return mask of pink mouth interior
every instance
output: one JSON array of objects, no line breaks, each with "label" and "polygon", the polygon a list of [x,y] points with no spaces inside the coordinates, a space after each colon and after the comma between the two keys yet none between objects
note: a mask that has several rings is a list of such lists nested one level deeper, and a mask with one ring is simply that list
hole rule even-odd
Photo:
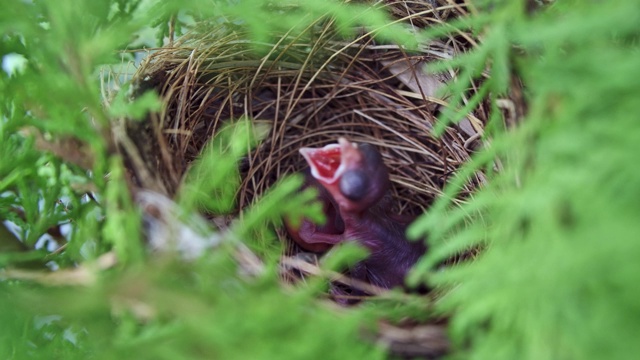
[{"label": "pink mouth interior", "polygon": [[323,178],[325,180],[333,180],[341,164],[341,150],[339,146],[327,146],[320,149],[314,149],[305,151],[303,154],[311,167],[314,176]]}]

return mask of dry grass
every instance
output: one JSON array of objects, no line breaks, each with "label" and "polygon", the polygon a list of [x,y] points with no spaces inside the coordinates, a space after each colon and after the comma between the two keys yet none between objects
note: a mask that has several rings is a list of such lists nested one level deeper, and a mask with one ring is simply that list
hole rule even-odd
[{"label": "dry grass", "polygon": [[[484,126],[485,112],[481,107],[459,126],[448,129],[442,137],[436,139],[430,134],[439,109],[448,104],[445,96],[438,96],[436,91],[457,74],[453,72],[435,75],[424,73],[429,62],[452,57],[468,44],[464,38],[426,44],[420,52],[409,53],[396,46],[376,44],[366,33],[351,41],[340,40],[333,32],[331,22],[316,23],[303,34],[284,34],[275,44],[252,44],[243,33],[228,30],[223,27],[200,29],[176,41],[172,47],[159,49],[150,56],[139,70],[140,89],[157,88],[168,103],[165,111],[145,125],[129,126],[128,133],[139,148],[143,160],[163,185],[142,187],[162,187],[172,195],[192,160],[197,157],[203,146],[226,121],[244,116],[252,118],[269,131],[265,139],[242,165],[244,180],[238,196],[239,208],[244,208],[282,176],[301,170],[305,163],[296,150],[304,146],[321,146],[343,136],[355,141],[372,143],[378,147],[391,171],[398,212],[416,214],[425,211],[457,168],[468,159]],[[435,12],[423,2],[395,2],[388,6],[393,14],[400,15],[408,7],[410,15],[403,21],[424,26],[454,12],[459,6],[447,5]],[[480,173],[465,189],[469,194],[483,179]],[[257,48],[265,53],[259,55],[253,52]]]}]

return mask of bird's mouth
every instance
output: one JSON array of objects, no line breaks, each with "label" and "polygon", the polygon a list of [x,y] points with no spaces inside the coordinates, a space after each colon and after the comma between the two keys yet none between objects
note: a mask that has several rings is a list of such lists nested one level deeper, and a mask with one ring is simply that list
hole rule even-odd
[{"label": "bird's mouth", "polygon": [[339,138],[338,143],[330,144],[320,148],[302,148],[299,150],[301,154],[305,159],[311,168],[311,173],[314,178],[328,184],[333,184],[340,178],[346,169],[349,156],[344,156],[356,150],[358,146],[343,138]]}]

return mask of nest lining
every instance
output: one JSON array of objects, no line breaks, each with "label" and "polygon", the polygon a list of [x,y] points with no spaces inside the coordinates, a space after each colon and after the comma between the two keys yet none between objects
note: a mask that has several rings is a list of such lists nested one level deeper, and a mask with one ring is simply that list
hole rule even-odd
[{"label": "nest lining", "polygon": [[[332,65],[317,73],[307,70],[273,71],[269,69],[259,69],[259,63],[255,62],[256,68],[233,68],[205,79],[189,79],[189,74],[197,73],[200,69],[164,63],[169,66],[153,75],[168,75],[162,91],[169,104],[166,111],[154,125],[162,129],[164,140],[178,164],[173,171],[183,174],[188,164],[197,156],[204,145],[227,120],[244,116],[269,125],[271,132],[252,154],[249,163],[259,165],[245,170],[250,176],[245,177],[239,208],[244,207],[265,190],[281,175],[300,170],[303,165],[302,159],[296,152],[301,146],[319,146],[335,141],[338,136],[344,136],[352,140],[372,143],[380,149],[391,172],[396,189],[405,188],[415,193],[403,208],[416,205],[421,211],[437,195],[449,176],[468,158],[471,151],[466,143],[472,136],[452,127],[439,140],[432,137],[431,132],[437,110],[438,103],[413,98],[411,90],[403,90],[404,85],[395,74],[390,74],[389,66],[403,66],[414,58],[424,61],[425,55],[408,55],[400,51],[380,54],[364,45],[355,58],[344,53],[340,54]],[[168,55],[163,50],[152,56],[151,61]],[[258,79],[259,87],[251,88],[248,79]],[[314,76],[313,84],[301,84]],[[175,190],[176,184],[169,183],[167,188]],[[364,54],[374,55],[368,59]]]}]

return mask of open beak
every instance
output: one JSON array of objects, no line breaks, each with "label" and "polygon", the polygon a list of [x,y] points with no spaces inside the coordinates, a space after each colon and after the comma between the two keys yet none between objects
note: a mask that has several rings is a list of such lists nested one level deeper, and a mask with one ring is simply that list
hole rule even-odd
[{"label": "open beak", "polygon": [[337,182],[347,168],[361,156],[355,143],[350,142],[344,138],[339,138],[338,143],[330,144],[320,148],[302,148],[299,150],[301,154],[305,159],[311,168],[311,173],[314,178],[326,184],[333,184]]}]

